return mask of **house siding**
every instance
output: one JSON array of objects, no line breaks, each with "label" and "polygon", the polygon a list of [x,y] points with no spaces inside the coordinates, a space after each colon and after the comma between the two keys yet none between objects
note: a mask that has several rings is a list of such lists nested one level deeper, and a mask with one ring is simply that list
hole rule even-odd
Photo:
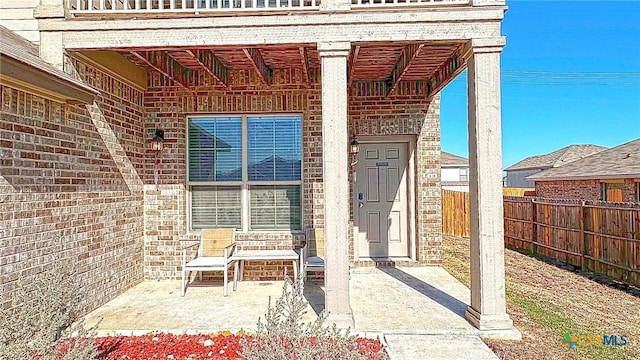
[{"label": "house siding", "polygon": [[527,180],[526,177],[536,174],[544,170],[542,169],[532,169],[528,170],[514,170],[506,171],[505,187],[528,188],[534,188],[534,180]]},{"label": "house siding", "polygon": [[[567,180],[545,181],[535,181],[536,196],[545,198],[566,199],[601,200],[601,180],[597,179],[591,179],[587,180]],[[635,188],[635,184],[634,179],[623,179],[624,187],[623,194],[625,202],[632,202],[636,201]]]},{"label": "house siding", "polygon": [[93,310],[143,279],[143,238],[144,218],[142,183],[137,174],[145,165],[140,151],[143,142],[142,121],[142,93],[119,82],[103,72],[84,66],[79,71],[101,94],[92,106],[63,104],[0,84],[0,166],[0,291],[3,295],[2,301],[9,301],[21,275],[25,281],[50,267],[52,259],[68,259],[75,263],[78,281],[86,292],[82,295],[84,311]]},{"label": "house siding", "polygon": [[28,40],[34,43],[39,43],[39,27],[38,20],[34,18],[34,9],[40,4],[40,0],[13,0],[9,1],[0,1],[0,24]]}]

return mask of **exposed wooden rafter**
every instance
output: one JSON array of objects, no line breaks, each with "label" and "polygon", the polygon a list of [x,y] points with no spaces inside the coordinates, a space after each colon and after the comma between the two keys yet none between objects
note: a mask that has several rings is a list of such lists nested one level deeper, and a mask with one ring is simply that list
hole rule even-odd
[{"label": "exposed wooden rafter", "polygon": [[348,88],[350,88],[353,80],[353,77],[355,69],[355,64],[357,60],[360,51],[360,47],[361,46],[357,45],[352,50],[348,65]]},{"label": "exposed wooden rafter", "polygon": [[190,70],[185,68],[169,56],[166,52],[158,51],[149,51],[144,54],[134,51],[130,54],[154,70],[159,72],[173,81],[187,89],[189,89],[189,80]]},{"label": "exposed wooden rafter", "polygon": [[301,63],[303,74],[303,80],[305,84],[309,84],[310,80],[309,62],[308,60],[307,51],[305,47],[300,47],[299,49],[300,53]]},{"label": "exposed wooden rafter", "polygon": [[228,87],[228,71],[226,67],[214,54],[211,50],[205,49],[197,49],[193,50],[186,50],[185,52],[191,56],[196,60],[199,65],[199,67],[212,77],[214,78],[225,87]]},{"label": "exposed wooden rafter", "polygon": [[390,76],[387,81],[390,85],[389,90],[387,96],[391,95],[398,85],[402,78],[409,68],[411,64],[416,58],[423,46],[423,44],[411,44],[406,46],[405,46],[400,57],[394,66]]},{"label": "exposed wooden rafter", "polygon": [[466,68],[464,58],[461,54],[461,48],[459,47],[440,67],[432,77],[427,82],[427,97],[431,97],[441,90]]},{"label": "exposed wooden rafter", "polygon": [[273,72],[271,68],[266,65],[262,56],[259,50],[255,48],[244,48],[243,50],[247,57],[251,60],[252,64],[263,84],[267,85],[271,85],[272,81]]}]

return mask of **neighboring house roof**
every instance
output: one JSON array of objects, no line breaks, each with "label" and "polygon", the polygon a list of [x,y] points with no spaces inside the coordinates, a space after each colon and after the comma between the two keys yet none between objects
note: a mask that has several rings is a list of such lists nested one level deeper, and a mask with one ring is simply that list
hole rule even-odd
[{"label": "neighboring house roof", "polygon": [[74,99],[90,103],[98,92],[80,80],[74,78],[39,58],[38,48],[27,40],[0,25],[0,58],[2,62],[0,69],[4,82],[17,81],[28,86],[36,88],[47,94],[53,94],[64,100]]},{"label": "neighboring house roof", "polygon": [[527,179],[536,181],[553,180],[582,179],[640,178],[640,138],[624,144],[597,153],[558,168],[549,169],[527,177]]},{"label": "neighboring house roof", "polygon": [[469,162],[468,163],[468,159],[446,152],[442,151],[441,154],[441,166],[468,166]]},{"label": "neighboring house roof", "polygon": [[528,157],[521,161],[505,169],[505,171],[527,170],[538,169],[545,169],[559,167],[594,154],[607,149],[606,147],[588,144],[584,145],[571,145],[547,154]]}]

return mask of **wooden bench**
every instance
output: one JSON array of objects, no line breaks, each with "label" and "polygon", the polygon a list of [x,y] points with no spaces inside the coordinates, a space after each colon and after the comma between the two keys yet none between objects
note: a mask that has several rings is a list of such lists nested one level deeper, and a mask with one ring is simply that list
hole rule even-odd
[{"label": "wooden bench", "polygon": [[298,273],[298,263],[300,258],[300,254],[294,250],[237,250],[232,257],[232,260],[240,262],[240,277],[241,281],[243,277],[244,263],[246,261],[263,261],[288,260],[292,261],[294,272],[294,279],[297,279]]}]

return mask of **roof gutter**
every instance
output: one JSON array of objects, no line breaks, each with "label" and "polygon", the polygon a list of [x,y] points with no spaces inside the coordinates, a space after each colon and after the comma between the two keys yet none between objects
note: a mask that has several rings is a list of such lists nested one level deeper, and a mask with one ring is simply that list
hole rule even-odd
[{"label": "roof gutter", "polygon": [[4,53],[0,55],[1,64],[0,73],[2,76],[2,83],[19,88],[23,88],[42,96],[59,102],[82,103],[92,103],[99,93],[98,91],[79,81],[58,75],[48,71],[31,66]]}]

